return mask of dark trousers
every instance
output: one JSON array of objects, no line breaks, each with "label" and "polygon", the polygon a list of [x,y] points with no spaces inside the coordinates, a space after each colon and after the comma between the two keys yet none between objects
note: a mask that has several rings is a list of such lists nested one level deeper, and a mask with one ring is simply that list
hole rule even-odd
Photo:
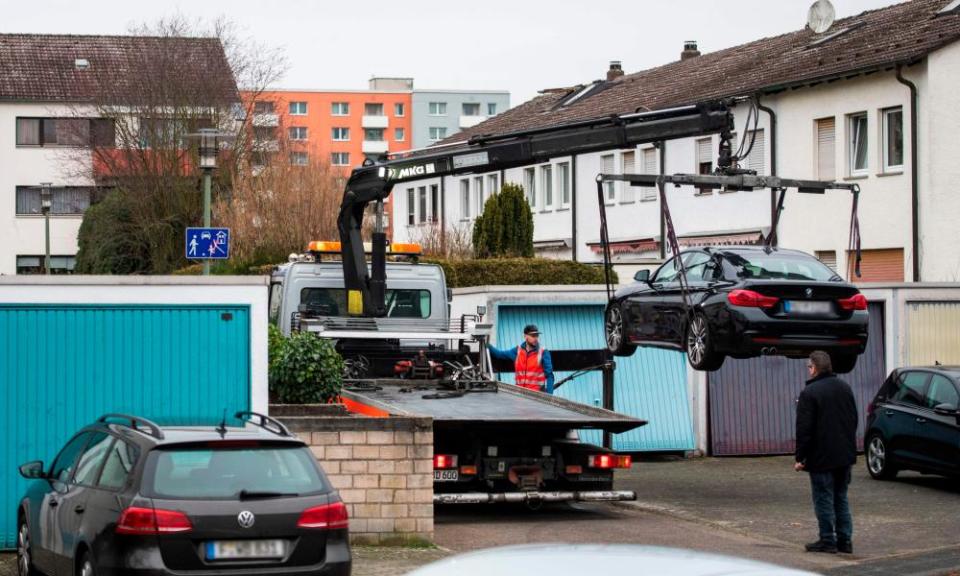
[{"label": "dark trousers", "polygon": [[851,466],[822,472],[810,472],[810,476],[814,506],[819,525],[820,540],[833,543],[842,542],[852,542],[853,524],[847,494],[851,478]]}]

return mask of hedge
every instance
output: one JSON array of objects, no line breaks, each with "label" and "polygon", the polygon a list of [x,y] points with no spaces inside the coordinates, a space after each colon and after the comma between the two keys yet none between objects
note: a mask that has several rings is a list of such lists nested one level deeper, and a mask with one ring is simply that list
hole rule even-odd
[{"label": "hedge", "polygon": [[[591,265],[570,261],[539,258],[500,258],[494,259],[452,260],[434,259],[424,259],[423,262],[438,264],[444,269],[448,288],[492,285],[541,285],[604,284],[604,275],[602,266]],[[614,284],[618,283],[617,273],[611,269],[611,279]]]}]

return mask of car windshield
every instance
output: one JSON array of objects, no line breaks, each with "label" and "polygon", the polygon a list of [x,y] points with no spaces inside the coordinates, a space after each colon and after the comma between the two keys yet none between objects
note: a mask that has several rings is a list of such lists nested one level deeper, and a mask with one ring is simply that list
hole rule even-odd
[{"label": "car windshield", "polygon": [[301,446],[212,446],[159,449],[151,452],[146,471],[144,489],[148,496],[159,498],[186,499],[242,499],[246,497],[263,497],[323,493],[325,486],[308,449]]},{"label": "car windshield", "polygon": [[759,252],[739,253],[731,252],[723,253],[726,259],[733,267],[739,280],[755,279],[774,280],[820,281],[842,281],[841,277],[830,268],[818,260],[811,256],[803,254],[776,252]]}]

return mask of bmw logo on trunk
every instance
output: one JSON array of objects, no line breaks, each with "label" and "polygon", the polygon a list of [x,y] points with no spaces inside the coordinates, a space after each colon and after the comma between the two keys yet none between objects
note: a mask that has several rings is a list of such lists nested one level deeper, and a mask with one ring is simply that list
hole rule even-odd
[{"label": "bmw logo on trunk", "polygon": [[243,511],[239,513],[237,518],[239,526],[243,528],[252,528],[255,522],[255,517],[253,513],[249,511]]},{"label": "bmw logo on trunk", "polygon": [[805,294],[808,299],[812,297],[813,293],[813,289],[811,288],[806,288],[805,290]]}]

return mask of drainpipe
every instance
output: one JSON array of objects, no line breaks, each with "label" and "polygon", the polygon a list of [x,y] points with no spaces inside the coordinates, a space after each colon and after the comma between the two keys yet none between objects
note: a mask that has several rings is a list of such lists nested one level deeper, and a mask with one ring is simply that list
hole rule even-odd
[{"label": "drainpipe", "polygon": [[441,176],[440,179],[440,189],[439,193],[440,197],[439,201],[440,205],[440,248],[444,258],[447,258],[446,245],[446,235],[445,192],[445,177]]},{"label": "drainpipe", "polygon": [[[666,260],[666,224],[662,208],[661,206],[660,215],[660,247],[659,254],[661,262]],[[660,164],[659,174],[662,176],[666,174],[666,141],[661,141],[656,143],[656,147],[659,148],[660,156],[659,160]]]},{"label": "drainpipe", "polygon": [[911,104],[910,116],[911,132],[910,144],[911,148],[911,174],[912,246],[913,282],[919,282],[921,278],[920,259],[919,213],[918,166],[918,89],[914,83],[904,78],[902,74],[902,65],[898,65],[896,69],[896,78],[898,82],[906,86],[910,90]]},{"label": "drainpipe", "polygon": [[571,158],[570,186],[571,186],[571,226],[572,261],[578,262],[577,225],[577,160],[578,156],[575,153]]},{"label": "drainpipe", "polygon": [[[758,109],[768,114],[769,118],[770,132],[770,176],[777,176],[777,117],[775,111],[761,103],[758,95],[757,99]],[[771,212],[771,225],[776,220],[777,200],[777,190],[770,190]]]}]

